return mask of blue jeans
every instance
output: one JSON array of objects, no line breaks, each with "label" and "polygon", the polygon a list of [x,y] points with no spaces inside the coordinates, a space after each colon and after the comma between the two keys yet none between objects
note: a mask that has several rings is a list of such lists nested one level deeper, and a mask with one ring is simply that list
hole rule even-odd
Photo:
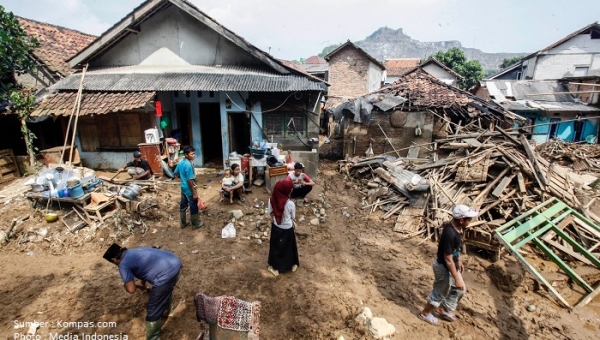
[{"label": "blue jeans", "polygon": [[[457,289],[455,285],[455,281],[450,272],[444,265],[438,263],[436,258],[432,265],[435,278],[432,292],[431,293],[428,298],[428,303],[436,307],[440,307],[440,305],[450,311],[456,310],[458,304],[462,298],[466,291],[466,287],[462,290]],[[457,275],[461,275],[460,271]]]},{"label": "blue jeans", "polygon": [[188,204],[190,208],[190,215],[193,215],[198,214],[199,209],[198,208],[198,199],[194,199],[192,195],[187,196],[182,191],[181,195],[180,208],[180,212],[184,212],[187,210]]}]

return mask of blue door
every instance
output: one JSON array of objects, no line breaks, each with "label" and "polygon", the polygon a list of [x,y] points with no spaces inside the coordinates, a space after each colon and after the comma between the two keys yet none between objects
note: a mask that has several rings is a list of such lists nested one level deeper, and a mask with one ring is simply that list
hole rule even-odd
[{"label": "blue door", "polygon": [[583,123],[581,138],[580,140],[595,140],[597,137],[597,130],[598,126],[597,126],[596,122],[595,122],[588,120],[584,120]]},{"label": "blue door", "polygon": [[559,123],[557,129],[556,137],[561,140],[568,142],[572,142],[574,140],[575,136],[575,130],[574,121],[569,121],[571,122],[567,122]]}]

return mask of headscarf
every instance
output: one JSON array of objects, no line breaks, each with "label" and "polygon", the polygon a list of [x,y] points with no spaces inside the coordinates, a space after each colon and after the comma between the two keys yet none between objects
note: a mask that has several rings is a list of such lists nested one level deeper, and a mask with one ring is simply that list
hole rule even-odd
[{"label": "headscarf", "polygon": [[286,204],[289,199],[289,196],[293,188],[293,184],[291,180],[287,179],[276,183],[271,196],[270,201],[271,205],[277,224],[281,224],[282,217],[284,210]]}]

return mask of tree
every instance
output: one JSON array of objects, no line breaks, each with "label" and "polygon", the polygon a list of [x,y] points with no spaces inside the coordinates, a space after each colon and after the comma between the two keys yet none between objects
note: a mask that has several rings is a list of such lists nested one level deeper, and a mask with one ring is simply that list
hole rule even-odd
[{"label": "tree", "polygon": [[36,64],[32,52],[39,44],[35,38],[29,37],[27,35],[12,12],[6,12],[5,8],[0,5],[0,100],[6,100],[10,99],[11,109],[18,117],[21,123],[21,129],[25,142],[30,160],[31,167],[35,166],[35,148],[33,145],[33,141],[36,137],[27,127],[26,121],[33,109],[35,98],[28,90],[16,88],[14,83],[14,74],[20,74],[35,70]]},{"label": "tree", "polygon": [[468,61],[465,54],[461,49],[454,47],[445,52],[443,51],[439,51],[433,56],[440,62],[465,78],[459,85],[462,89],[470,89],[476,85],[478,81],[482,79],[484,75],[483,69],[479,61],[473,60]]},{"label": "tree", "polygon": [[319,57],[323,58],[330,53],[336,49],[343,44],[333,44],[335,45],[330,45],[324,48],[321,53],[318,54]]},{"label": "tree", "polygon": [[7,99],[12,83],[13,73],[21,74],[35,69],[35,60],[32,55],[33,49],[39,46],[39,42],[34,38],[29,38],[20,25],[19,22],[12,12],[6,12],[5,8],[0,5],[0,79],[1,83],[0,92],[0,99]]},{"label": "tree", "polygon": [[503,61],[499,66],[500,69],[503,69],[515,64],[520,61],[521,61],[522,57],[518,56],[519,57],[507,58],[503,59]]}]

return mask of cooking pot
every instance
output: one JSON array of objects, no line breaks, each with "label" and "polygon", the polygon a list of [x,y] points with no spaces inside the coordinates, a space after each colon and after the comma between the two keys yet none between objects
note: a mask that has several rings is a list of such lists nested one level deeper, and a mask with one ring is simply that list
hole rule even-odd
[{"label": "cooking pot", "polygon": [[138,185],[134,184],[130,184],[129,187],[136,195],[137,196],[141,194],[142,190],[142,188]]},{"label": "cooking pot", "polygon": [[44,185],[35,183],[33,184],[31,184],[32,191],[35,192],[41,192],[45,191],[45,189]]},{"label": "cooking pot", "polygon": [[121,194],[121,196],[130,200],[134,200],[138,195],[130,188],[129,187],[125,188]]}]

